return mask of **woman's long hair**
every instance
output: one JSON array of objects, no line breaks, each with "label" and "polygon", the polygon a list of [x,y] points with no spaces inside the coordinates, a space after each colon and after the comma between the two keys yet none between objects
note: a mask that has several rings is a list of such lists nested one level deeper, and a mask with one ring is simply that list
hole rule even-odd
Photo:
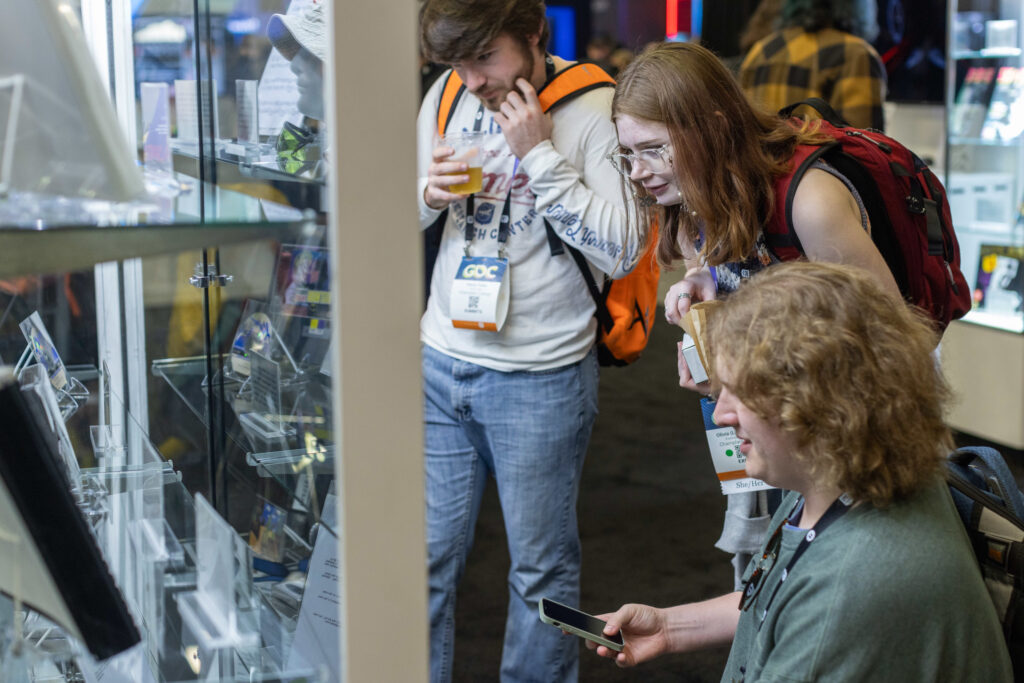
[{"label": "woman's long hair", "polygon": [[[624,115],[640,120],[666,124],[673,151],[673,164],[683,203],[664,208],[658,247],[658,259],[666,265],[680,258],[701,258],[712,266],[745,258],[752,252],[757,235],[775,207],[774,180],[787,171],[796,145],[825,140],[806,120],[801,127],[753,108],[728,70],[711,51],[691,43],[663,43],[650,47],[621,73],[612,104],[613,121]],[[640,185],[627,180],[626,188],[633,195],[640,220],[651,221],[651,199]],[[701,248],[685,254],[680,245],[695,246],[702,231],[704,237]]]}]

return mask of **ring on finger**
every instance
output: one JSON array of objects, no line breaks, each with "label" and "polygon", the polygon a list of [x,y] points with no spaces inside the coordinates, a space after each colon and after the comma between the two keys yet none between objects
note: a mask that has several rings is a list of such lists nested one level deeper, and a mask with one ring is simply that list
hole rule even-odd
[{"label": "ring on finger", "polygon": [[681,292],[677,295],[677,299],[690,298],[692,297],[691,293],[687,292]]}]

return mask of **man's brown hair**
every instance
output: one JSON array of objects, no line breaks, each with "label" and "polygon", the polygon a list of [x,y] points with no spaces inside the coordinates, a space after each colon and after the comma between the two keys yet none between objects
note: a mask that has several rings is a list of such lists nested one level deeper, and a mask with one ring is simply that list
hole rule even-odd
[{"label": "man's brown hair", "polygon": [[426,0],[421,8],[420,17],[420,36],[423,53],[429,60],[444,64],[451,64],[471,58],[481,52],[500,34],[505,33],[525,46],[530,36],[539,35],[539,46],[542,52],[547,44],[550,32],[545,15],[545,3],[541,0]]}]

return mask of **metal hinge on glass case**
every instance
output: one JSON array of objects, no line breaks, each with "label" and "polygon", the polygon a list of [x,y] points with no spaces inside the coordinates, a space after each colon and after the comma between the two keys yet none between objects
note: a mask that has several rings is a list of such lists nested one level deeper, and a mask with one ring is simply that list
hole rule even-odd
[{"label": "metal hinge on glass case", "polygon": [[229,284],[233,281],[233,276],[225,274],[217,274],[216,267],[212,262],[205,268],[206,274],[204,274],[204,268],[202,263],[197,263],[194,269],[194,273],[189,279],[189,283],[196,288],[223,287]]}]

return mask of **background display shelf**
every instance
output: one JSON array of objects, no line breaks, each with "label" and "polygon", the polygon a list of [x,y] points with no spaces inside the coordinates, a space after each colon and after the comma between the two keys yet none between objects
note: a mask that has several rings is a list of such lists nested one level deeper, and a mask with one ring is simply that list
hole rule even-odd
[{"label": "background display shelf", "polygon": [[948,418],[954,428],[1017,448],[1024,448],[1024,384],[1021,365],[1024,357],[1024,221],[1021,216],[1024,187],[1024,72],[1021,49],[1024,8],[1018,0],[994,3],[969,0],[950,0],[948,10],[946,177],[945,181],[961,251],[961,268],[973,293],[974,309],[947,329],[941,348],[944,368],[958,399]]},{"label": "background display shelf", "polygon": [[[71,486],[143,639],[139,648],[101,663],[92,660],[81,644],[38,616],[0,599],[0,646],[30,634],[32,647],[0,649],[0,679],[36,681],[294,681],[426,680],[427,632],[419,362],[420,242],[413,228],[408,240],[388,239],[386,257],[380,249],[382,230],[415,225],[416,50],[413,41],[398,40],[370,74],[357,67],[385,34],[415,35],[416,3],[345,2],[343,14],[327,11],[324,127],[333,133],[315,178],[292,175],[278,168],[270,131],[261,130],[256,145],[238,144],[235,80],[266,82],[291,72],[265,36],[272,15],[302,13],[306,1],[171,3],[154,0],[60,0],[41,0],[19,9],[0,48],[0,198],[0,363],[14,363],[27,345],[18,323],[37,312],[66,366],[82,377],[90,392],[65,424],[76,475]],[[241,325],[255,312],[271,313],[293,359],[249,357],[262,388],[276,387],[273,368],[282,365],[279,397],[277,419],[226,374]],[[180,144],[189,80],[217,99],[213,108],[196,101],[194,118],[203,143]],[[323,277],[288,290],[308,251]],[[292,108],[296,91],[279,79],[268,109]],[[381,111],[350,106],[364,92],[373,92]],[[395,658],[392,640],[378,637],[388,629],[404,646]],[[382,258],[394,272],[378,282]],[[71,106],[47,109],[54,97]],[[298,382],[291,379],[290,366],[303,370]],[[54,51],[39,48],[55,35]]]}]

